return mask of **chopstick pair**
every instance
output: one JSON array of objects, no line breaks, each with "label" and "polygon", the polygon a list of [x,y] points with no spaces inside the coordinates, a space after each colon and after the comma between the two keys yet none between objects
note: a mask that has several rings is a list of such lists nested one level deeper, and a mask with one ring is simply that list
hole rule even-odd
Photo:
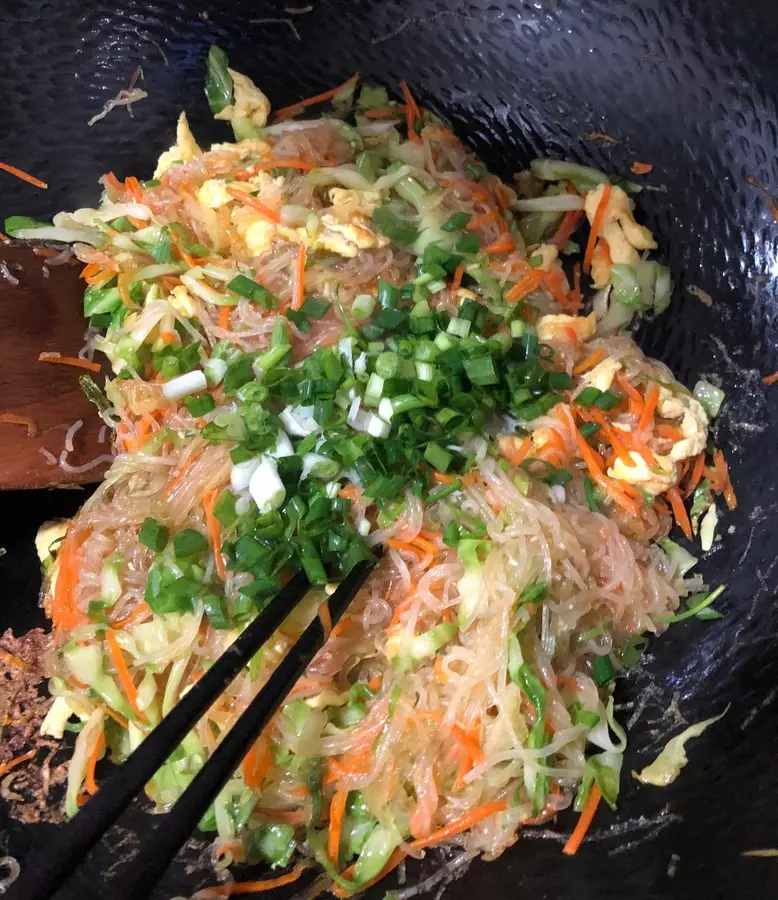
[{"label": "chopstick pair", "polygon": [[[57,892],[86,856],[163,764],[184,737],[279,626],[311,586],[302,571],[295,575],[140,745],[51,842],[25,864],[25,871],[8,893],[11,900],[47,900]],[[193,831],[208,808],[326,639],[321,622],[315,617],[201,769],[168,814],[159,815],[130,861],[131,868],[111,885],[111,900],[147,900],[153,887]],[[374,566],[364,563],[351,571],[328,600],[332,624],[342,616]]]}]

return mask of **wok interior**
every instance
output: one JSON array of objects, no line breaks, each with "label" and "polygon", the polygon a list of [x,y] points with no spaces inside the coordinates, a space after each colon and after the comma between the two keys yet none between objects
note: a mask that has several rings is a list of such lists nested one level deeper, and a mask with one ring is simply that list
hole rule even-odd
[{"label": "wok interior", "polygon": [[[497,172],[507,176],[536,154],[565,156],[626,175],[633,160],[653,162],[652,186],[636,199],[678,284],[673,309],[640,337],[645,351],[665,361],[686,384],[701,374],[720,375],[728,400],[715,437],[728,451],[741,504],[723,521],[723,540],[702,566],[709,584],[727,583],[727,617],[719,622],[679,624],[652,647],[652,660],[619,689],[624,721],[635,715],[618,814],[603,816],[600,866],[593,867],[591,855],[562,861],[556,841],[521,842],[492,866],[475,865],[449,892],[464,892],[488,882],[499,892],[535,889],[553,897],[686,896],[690,885],[722,898],[748,886],[754,897],[768,896],[755,861],[740,856],[741,851],[770,845],[770,823],[778,824],[770,798],[776,779],[770,746],[777,735],[771,689],[778,667],[771,645],[776,626],[773,603],[778,577],[769,539],[778,502],[768,456],[778,429],[776,395],[764,390],[759,376],[776,370],[775,231],[763,191],[776,182],[774,107],[778,76],[767,51],[772,26],[767,4],[754,4],[749,16],[737,16],[734,5],[718,1],[693,11],[656,2],[556,3],[550,10],[529,4],[472,3],[454,10],[429,3],[327,3],[300,14],[285,13],[282,4],[237,4],[204,18],[199,4],[103,6],[102,15],[67,1],[42,17],[36,1],[17,6],[18,21],[1,26],[23,36],[10,44],[5,99],[6,127],[1,158],[19,162],[52,185],[46,194],[16,183],[4,185],[3,215],[19,212],[40,216],[96,201],[99,174],[150,172],[156,155],[169,144],[176,112],[184,107],[202,143],[221,138],[202,97],[202,60],[213,40],[228,49],[233,66],[248,73],[279,106],[341,81],[354,71],[392,87],[403,77],[426,104],[445,116]],[[42,520],[77,509],[84,495],[4,496],[2,575],[7,601],[4,625],[21,631],[30,625],[38,569],[31,548],[33,531]],[[720,711],[733,704],[722,725],[695,745],[690,764],[676,784],[665,790],[634,787],[628,772],[649,760],[684,720],[697,721]],[[85,121],[128,82],[139,63],[149,97],[135,106],[133,121],[120,109],[90,129]],[[11,854],[20,856],[47,832],[4,821]],[[158,896],[186,893],[196,886],[181,866],[171,871]],[[121,852],[103,848],[81,883],[69,888],[74,897]],[[714,298],[710,308],[686,289],[699,286]]]}]

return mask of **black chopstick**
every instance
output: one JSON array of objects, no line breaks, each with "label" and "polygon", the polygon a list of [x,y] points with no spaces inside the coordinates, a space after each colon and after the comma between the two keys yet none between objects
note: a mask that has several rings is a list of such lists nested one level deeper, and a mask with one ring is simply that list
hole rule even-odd
[{"label": "black chopstick", "polygon": [[[317,617],[310,624],[273,673],[265,686],[251,702],[169,813],[159,817],[128,864],[129,870],[121,869],[109,894],[113,900],[147,900],[153,886],[163,874],[179,850],[194,831],[201,818],[275,712],[325,640],[322,624]],[[352,570],[329,599],[330,620],[335,624],[349,605],[372,569],[372,565],[361,565]]]},{"label": "black chopstick", "polygon": [[26,863],[24,873],[11,889],[10,897],[22,900],[44,900],[52,895],[129,805],[211,704],[217,699],[256,652],[270,637],[309,588],[308,578],[301,572],[296,574],[172,710],[156,728],[152,729],[141,745],[82,808],[73,820],[60,830],[56,838]]}]

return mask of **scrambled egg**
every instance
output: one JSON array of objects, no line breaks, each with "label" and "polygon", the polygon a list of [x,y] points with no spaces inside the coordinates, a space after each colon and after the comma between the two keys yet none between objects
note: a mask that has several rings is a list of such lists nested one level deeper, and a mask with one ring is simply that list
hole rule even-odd
[{"label": "scrambled egg", "polygon": [[622,364],[618,360],[611,358],[607,358],[581,376],[581,383],[584,385],[594,387],[601,391],[605,391],[609,389],[618,371],[622,368]]},{"label": "scrambled egg", "polygon": [[177,312],[187,318],[192,318],[196,315],[195,300],[184,285],[176,285],[171,291],[168,300],[169,304]]},{"label": "scrambled egg", "polygon": [[153,177],[158,180],[174,163],[183,162],[189,162],[201,154],[201,150],[190,130],[185,112],[181,112],[177,124],[175,144],[168,150],[162,153],[155,169]]},{"label": "scrambled egg", "polygon": [[228,67],[233,82],[234,98],[232,103],[214,116],[215,119],[230,121],[236,118],[248,119],[254,125],[259,128],[263,128],[266,124],[270,111],[270,103],[268,99],[256,85],[246,76]]},{"label": "scrambled egg", "polygon": [[[639,250],[656,249],[657,244],[650,230],[636,222],[633,214],[634,204],[622,188],[613,185],[600,230],[600,235],[607,243],[612,262],[634,265],[640,261]],[[610,275],[610,267],[601,256],[595,255],[592,268],[594,287],[600,289],[608,283]],[[602,184],[585,196],[585,211],[590,224],[592,224],[606,186]]]},{"label": "scrambled egg", "polygon": [[571,340],[570,328],[574,332],[578,340],[585,341],[590,339],[594,334],[596,326],[596,315],[592,313],[587,316],[572,316],[563,314],[541,316],[537,323],[537,332],[539,340],[545,342],[556,340],[567,341]]},{"label": "scrambled egg", "polygon": [[660,395],[656,410],[663,419],[682,419],[678,426],[683,436],[666,455],[654,454],[657,462],[656,467],[650,468],[637,452],[631,450],[629,454],[635,465],[630,467],[617,457],[608,472],[609,477],[632,484],[651,494],[656,495],[674,486],[679,480],[679,462],[695,456],[703,450],[707,441],[708,419],[704,409],[694,397],[684,394],[675,394],[660,385]]},{"label": "scrambled egg", "polygon": [[536,268],[546,271],[551,271],[553,263],[557,260],[559,253],[558,249],[554,244],[544,244],[539,245],[530,252],[530,257],[541,256],[541,261]]},{"label": "scrambled egg", "polygon": [[35,548],[40,561],[44,568],[48,570],[53,561],[56,550],[59,546],[59,542],[63,539],[66,533],[68,524],[68,520],[45,522],[38,531],[35,538]]},{"label": "scrambled egg", "polygon": [[382,202],[381,192],[373,190],[355,190],[339,188],[332,188],[329,192],[329,198],[332,207],[336,208],[336,213],[350,214],[361,213],[369,216]]},{"label": "scrambled egg", "polygon": [[347,258],[355,258],[361,250],[386,247],[390,242],[389,237],[377,233],[372,229],[370,221],[362,215],[352,215],[350,222],[341,222],[332,213],[326,213],[321,216],[321,229],[315,241],[314,247],[325,249]]},{"label": "scrambled egg", "polygon": [[224,205],[234,201],[234,198],[227,191],[227,182],[222,179],[208,179],[197,190],[196,194],[198,203],[203,206],[210,209],[217,209]]},{"label": "scrambled egg", "polygon": [[244,159],[248,157],[266,157],[270,155],[272,151],[272,146],[267,142],[258,138],[248,138],[234,143],[228,142],[211,144],[210,151],[228,152],[234,155],[239,159]]}]

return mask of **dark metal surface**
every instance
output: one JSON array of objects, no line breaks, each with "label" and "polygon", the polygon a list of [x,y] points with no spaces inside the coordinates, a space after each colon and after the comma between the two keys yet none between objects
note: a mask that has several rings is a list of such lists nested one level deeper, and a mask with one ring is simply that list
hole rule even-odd
[{"label": "dark metal surface", "polygon": [[[729,399],[715,431],[731,462],[741,505],[722,519],[722,540],[702,566],[709,582],[729,585],[721,622],[683,622],[654,645],[648,665],[620,686],[621,720],[634,718],[618,814],[598,813],[592,840],[572,860],[561,856],[559,840],[525,836],[496,863],[476,863],[448,892],[456,900],[480,890],[493,896],[583,900],[775,897],[778,860],[743,857],[743,850],[778,846],[778,659],[776,633],[778,499],[773,458],[778,450],[778,387],[765,390],[759,377],[778,368],[778,231],[761,188],[778,188],[777,63],[778,16],[774,0],[600,0],[536,0],[532,2],[352,0],[311,0],[312,9],[287,2],[127,2],[19,0],[0,9],[3,130],[0,159],[26,167],[52,185],[46,194],[3,177],[0,212],[46,216],[58,209],[95,203],[100,173],[150,175],[156,155],[171,143],[176,113],[184,107],[201,142],[227,137],[210,119],[202,96],[203,56],[213,40],[225,47],[234,66],[250,74],[278,106],[339,82],[354,71],[390,85],[405,77],[422,101],[445,114],[499,172],[509,175],[537,153],[566,155],[625,174],[636,158],[656,166],[646,182],[667,190],[643,192],[637,200],[678,282],[673,310],[645,333],[642,343],[689,384],[701,373],[720,376]],[[77,501],[77,495],[4,496],[3,543],[10,551],[0,562],[3,626],[26,627],[35,601],[36,567],[29,546],[37,523]],[[690,764],[667,790],[639,786],[631,778],[683,724],[717,713],[731,702],[726,718],[689,747]],[[131,830],[100,849],[95,864],[65,897],[110,897],[102,876],[137,838]],[[136,105],[134,121],[120,108],[89,130],[85,121],[126,83],[141,63],[150,97]],[[51,827],[23,828],[0,818],[0,848],[20,857],[50,839]],[[154,900],[187,893],[211,879],[202,868],[188,874],[183,864],[170,871]],[[699,286],[713,297],[710,308],[686,290]],[[593,131],[611,135],[618,144],[585,139]],[[573,817],[562,817],[555,830],[569,830]],[[139,813],[135,831],[149,827]]]}]

